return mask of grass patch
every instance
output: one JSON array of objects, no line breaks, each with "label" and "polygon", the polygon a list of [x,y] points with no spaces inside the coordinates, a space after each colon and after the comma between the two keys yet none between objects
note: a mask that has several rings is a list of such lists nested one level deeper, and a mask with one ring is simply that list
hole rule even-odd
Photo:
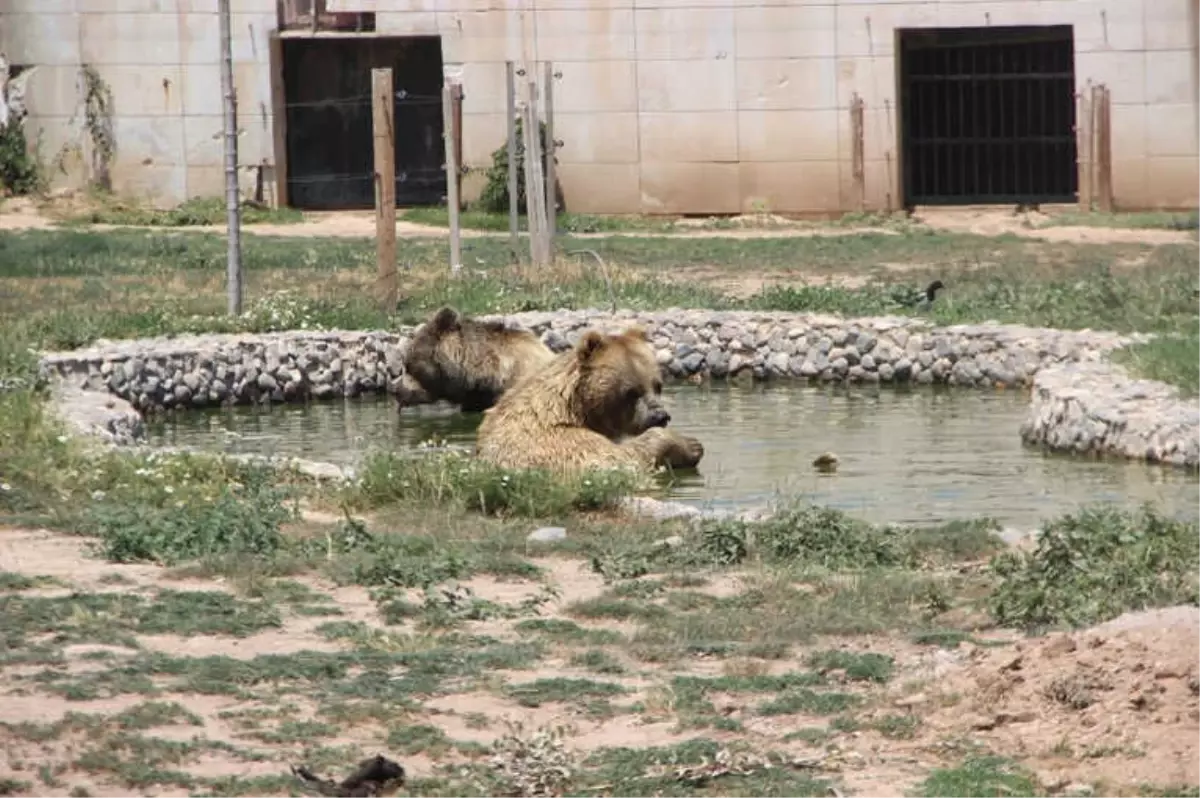
[{"label": "grass patch", "polygon": [[[537,567],[517,555],[523,539],[506,526],[479,528],[479,519],[454,516],[431,519],[429,529],[420,529],[420,524],[409,523],[418,529],[410,534],[373,532],[359,519],[344,520],[320,536],[304,538],[292,544],[292,551],[302,559],[317,566],[336,583],[390,589],[416,587],[428,588],[450,579],[462,579],[481,572],[510,577],[536,579],[541,575]],[[437,609],[438,597],[429,597],[420,607],[399,596],[382,589],[375,595],[385,617],[393,623]],[[499,612],[500,607],[462,596],[478,612]]]},{"label": "grass patch", "polygon": [[539,618],[519,621],[513,628],[520,634],[536,634],[554,642],[581,645],[608,645],[621,642],[623,638],[617,631],[603,629],[588,629],[566,619],[547,619]]},{"label": "grass patch", "polygon": [[387,737],[387,747],[401,755],[411,756],[422,752],[432,756],[437,756],[444,753],[453,747],[453,743],[440,728],[426,724],[396,726],[390,730]]},{"label": "grass patch", "polygon": [[[640,231],[669,232],[677,226],[674,220],[643,216],[621,215],[601,215],[558,213],[556,220],[556,228],[560,234]],[[510,229],[508,213],[495,213],[479,210],[468,210],[460,213],[459,219],[462,229],[507,233]],[[400,217],[403,221],[445,228],[449,226],[448,208],[437,206],[413,208],[403,211]],[[528,218],[523,214],[518,216],[518,229],[522,232],[528,232]]]},{"label": "grass patch", "polygon": [[624,673],[628,670],[618,659],[611,654],[600,649],[588,649],[590,650],[573,654],[569,662],[570,666],[583,668],[599,674],[610,675],[619,675]]},{"label": "grass patch", "polygon": [[521,706],[536,707],[553,702],[575,702],[586,699],[607,698],[624,694],[628,692],[623,686],[615,683],[583,679],[559,678],[547,678],[508,686],[504,690],[505,695],[517,701]]},{"label": "grass patch", "polygon": [[264,696],[298,694],[324,702],[339,703],[371,702],[396,709],[412,709],[414,696],[433,695],[460,686],[466,689],[492,671],[528,669],[543,653],[537,645],[500,643],[494,640],[445,635],[436,638],[372,635],[345,629],[355,649],[342,652],[304,651],[286,655],[262,655],[244,660],[225,656],[177,657],[153,653],[140,654],[112,668],[76,674],[47,669],[33,678],[45,690],[75,700],[90,700],[126,694],[158,695],[161,691],[233,696],[245,699],[263,700]]},{"label": "grass patch", "polygon": [[[607,262],[607,278],[589,256],[567,256],[550,270],[511,265],[504,236],[477,238],[464,242],[464,258],[473,268],[454,280],[444,270],[444,241],[439,238],[405,240],[404,302],[393,316],[382,315],[370,299],[375,257],[370,239],[323,239],[250,236],[243,242],[248,312],[233,320],[224,314],[225,243],[222,237],[205,233],[148,234],[141,231],[29,231],[0,234],[0,264],[4,264],[0,313],[18,321],[24,337],[41,347],[74,347],[96,339],[206,331],[254,332],[293,328],[388,328],[398,321],[416,321],[447,302],[470,314],[616,305],[643,310],[684,307],[790,310],[865,315],[914,312],[895,304],[896,289],[922,286],[935,275],[949,286],[929,315],[941,324],[995,320],[1038,325],[1171,332],[1196,321],[1195,245],[1100,245],[1039,242],[1012,236],[994,238],[904,229],[897,235],[870,233],[804,238],[735,239],[613,236],[576,242],[564,235],[563,250],[592,249]],[[733,297],[687,273],[692,269],[735,278],[747,270],[868,276],[868,283],[856,287],[791,285],[770,287],[750,297]],[[881,268],[881,262],[916,267],[903,273]]]},{"label": "grass patch", "polygon": [[804,565],[832,569],[887,567],[918,567],[932,564],[970,560],[1000,550],[1004,546],[994,533],[1000,525],[992,519],[951,523],[935,528],[900,527],[870,524],[836,509],[794,501],[782,504],[769,519],[762,521],[713,520],[702,522],[679,552],[660,552],[659,557],[677,557],[681,564],[717,566],[737,565],[750,561],[772,564]]},{"label": "grass patch", "polygon": [[90,506],[81,524],[82,529],[100,538],[100,554],[110,561],[122,563],[150,561],[169,565],[215,555],[259,555],[275,553],[282,545],[281,524],[296,517],[295,510],[284,503],[292,492],[278,485],[276,474],[265,468],[240,469],[242,480],[219,488],[214,499],[202,491],[176,498],[176,486],[170,483],[156,486],[155,496],[138,495],[134,502],[120,490]]},{"label": "grass patch", "polygon": [[1144,343],[1135,344],[1116,350],[1113,354],[1114,361],[1125,365],[1137,376],[1163,382],[1177,387],[1184,398],[1195,397],[1200,391],[1200,330],[1192,324],[1187,331],[1178,335],[1165,335]]},{"label": "grass patch", "polygon": [[[861,573],[812,577],[799,584],[787,573],[761,579],[740,595],[719,599],[712,607],[695,612],[672,613],[640,628],[633,638],[633,650],[645,659],[662,660],[697,652],[718,655],[784,654],[790,644],[807,642],[819,634],[842,635],[913,631],[928,626],[931,618],[948,609],[967,583],[917,572],[881,569]],[[757,650],[763,646],[771,646],[771,652]]]},{"label": "grass patch", "polygon": [[51,577],[41,576],[29,576],[20,573],[7,571],[0,571],[0,591],[9,591],[14,592],[28,590],[35,588],[59,584],[58,580]]},{"label": "grass patch", "polygon": [[1041,228],[1064,226],[1077,226],[1140,229],[1195,230],[1200,228],[1200,215],[1195,212],[1179,212],[1149,211],[1147,212],[1069,212],[1053,215],[1037,226]]},{"label": "grass patch", "polygon": [[757,705],[756,712],[760,715],[767,716],[797,714],[820,715],[828,715],[843,712],[861,702],[860,698],[852,694],[839,692],[819,692],[804,688],[785,691],[774,699]]},{"label": "grass patch", "polygon": [[992,560],[991,570],[1000,580],[987,603],[998,623],[1028,628],[1064,625],[1083,626],[1102,622],[1128,611],[1200,601],[1195,564],[1200,552],[1200,529],[1197,524],[1166,518],[1149,506],[1133,511],[1100,505],[1058,518],[1044,525],[1035,549],[1030,552],[1008,551]]},{"label": "grass patch", "polygon": [[580,475],[557,475],[540,469],[510,470],[499,468],[459,452],[414,456],[378,453],[365,458],[360,479],[347,498],[350,507],[360,509],[390,504],[435,504],[483,514],[543,518],[579,511],[609,509],[637,486],[636,477],[621,471],[601,471]]},{"label": "grass patch", "polygon": [[[110,195],[95,195],[100,202],[93,208],[65,219],[63,223],[74,226],[92,224],[167,227],[177,227],[225,225],[227,220],[226,201],[220,197],[198,197],[189,199],[171,209],[158,209]],[[292,208],[273,208],[254,202],[243,200],[240,207],[241,224],[288,224],[303,222],[303,212]]]},{"label": "grass patch", "polygon": [[953,796],[1011,796],[1015,795],[1032,796],[1041,794],[1033,777],[1010,761],[1000,757],[990,756],[971,757],[956,767],[933,770],[918,787],[915,795],[925,798],[949,798]]},{"label": "grass patch", "polygon": [[892,739],[912,739],[920,725],[920,719],[914,715],[889,714],[873,720],[869,726],[885,737]]},{"label": "grass patch", "polygon": [[[747,752],[744,747],[724,746],[712,740],[699,738],[669,746],[638,748],[602,748],[592,753],[582,763],[572,791],[586,794],[603,789],[607,794],[627,796],[682,796],[705,795],[738,796],[824,796],[830,794],[830,782],[812,777],[809,772],[785,766],[786,758]],[[718,757],[730,757],[740,764],[745,761],[741,772],[715,777],[711,769]]]},{"label": "grass patch", "polygon": [[861,653],[837,650],[812,652],[807,659],[807,664],[818,671],[841,670],[847,678],[854,681],[870,681],[881,683],[890,680],[894,666],[894,659],[889,656],[871,652]]},{"label": "grass patch", "polygon": [[188,637],[200,635],[222,635],[245,637],[267,628],[279,627],[281,623],[277,611],[261,602],[245,602],[223,593],[207,592],[182,592],[163,590],[150,602],[140,595],[125,593],[76,593],[62,597],[0,596],[0,611],[6,620],[3,638],[11,645],[23,645],[29,638],[51,634],[56,644],[88,642],[136,647],[135,634],[173,634]]}]

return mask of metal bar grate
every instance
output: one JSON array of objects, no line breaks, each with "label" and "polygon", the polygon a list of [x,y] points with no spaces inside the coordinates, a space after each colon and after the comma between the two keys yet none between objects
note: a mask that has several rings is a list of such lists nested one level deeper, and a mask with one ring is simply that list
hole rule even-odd
[{"label": "metal bar grate", "polygon": [[1071,26],[903,30],[900,35],[903,169],[905,196],[908,204],[943,204],[1075,202],[1077,191],[1073,42]]},{"label": "metal bar grate", "polygon": [[398,205],[432,205],[440,203],[446,192],[441,103],[442,68],[440,40],[436,37],[332,39],[318,38],[285,39],[282,50],[287,163],[286,180],[289,202],[294,207],[317,210],[372,208],[375,202],[373,127],[370,75],[374,67],[391,67],[395,76],[395,198]]}]

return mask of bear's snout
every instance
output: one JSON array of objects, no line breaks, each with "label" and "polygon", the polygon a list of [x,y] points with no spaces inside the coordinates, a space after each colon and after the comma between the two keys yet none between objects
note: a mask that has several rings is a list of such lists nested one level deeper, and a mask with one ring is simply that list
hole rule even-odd
[{"label": "bear's snout", "polygon": [[653,408],[648,415],[648,428],[657,427],[665,427],[669,424],[671,417],[668,411],[662,408]]}]

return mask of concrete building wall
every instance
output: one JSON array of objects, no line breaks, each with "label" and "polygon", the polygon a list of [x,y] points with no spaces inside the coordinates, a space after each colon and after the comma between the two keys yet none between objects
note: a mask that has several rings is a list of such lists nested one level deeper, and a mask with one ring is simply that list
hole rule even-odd
[{"label": "concrete building wall", "polygon": [[[872,209],[899,206],[896,28],[1062,24],[1074,26],[1076,87],[1102,81],[1111,89],[1114,192],[1119,208],[1198,206],[1197,0],[826,0],[403,0],[327,0],[331,11],[375,12],[377,35],[440,35],[446,65],[461,65],[464,87],[464,162],[484,169],[505,138],[505,61],[553,60],[562,78],[555,84],[555,136],[562,141],[559,175],[569,209],[576,212],[731,213],[764,210],[785,213],[822,213],[854,209],[850,104],[856,92],[864,101],[865,202]],[[118,149],[115,186],[172,202],[200,194],[219,194],[222,186],[216,0],[7,0],[0,23],[0,42],[14,63],[39,65],[27,93],[33,130],[41,128],[46,159],[87,146],[77,82],[80,63],[92,64],[113,89]],[[233,0],[235,65],[245,180],[252,181],[259,164],[273,185],[272,109],[268,38],[275,25],[275,0]],[[80,180],[86,169],[66,156],[67,180]]]},{"label": "concrete building wall", "polygon": [[[81,65],[90,65],[112,92],[112,121],[116,150],[111,172],[114,189],[170,206],[193,196],[221,195],[224,189],[219,29],[215,0],[3,0],[0,4],[0,45],[12,63],[37,66],[27,86],[29,140],[38,142],[56,185],[81,185],[90,179],[93,144],[89,132]],[[276,28],[276,0],[233,0],[232,41],[239,113],[241,179],[248,192],[256,184],[258,165],[273,163],[271,87],[267,46],[269,33]]]}]

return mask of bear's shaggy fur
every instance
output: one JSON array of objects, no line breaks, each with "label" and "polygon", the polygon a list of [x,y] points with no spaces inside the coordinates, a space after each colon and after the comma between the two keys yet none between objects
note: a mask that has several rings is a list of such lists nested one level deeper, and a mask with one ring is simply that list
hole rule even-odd
[{"label": "bear's shaggy fur", "polygon": [[508,328],[500,321],[481,321],[465,317],[454,308],[442,307],[417,332],[408,346],[404,359],[405,375],[396,396],[401,406],[429,403],[441,399],[459,405],[465,412],[478,412],[493,406],[499,397],[527,374],[546,365],[554,359],[554,353],[531,331]]},{"label": "bear's shaggy fur", "polygon": [[598,467],[632,467],[641,471],[660,467],[691,468],[704,456],[701,442],[658,426],[646,428],[641,408],[650,400],[657,404],[663,386],[659,369],[643,328],[635,327],[613,336],[589,330],[575,346],[504,394],[493,408],[486,411],[477,436],[477,457],[507,468],[543,468],[566,471]]}]

